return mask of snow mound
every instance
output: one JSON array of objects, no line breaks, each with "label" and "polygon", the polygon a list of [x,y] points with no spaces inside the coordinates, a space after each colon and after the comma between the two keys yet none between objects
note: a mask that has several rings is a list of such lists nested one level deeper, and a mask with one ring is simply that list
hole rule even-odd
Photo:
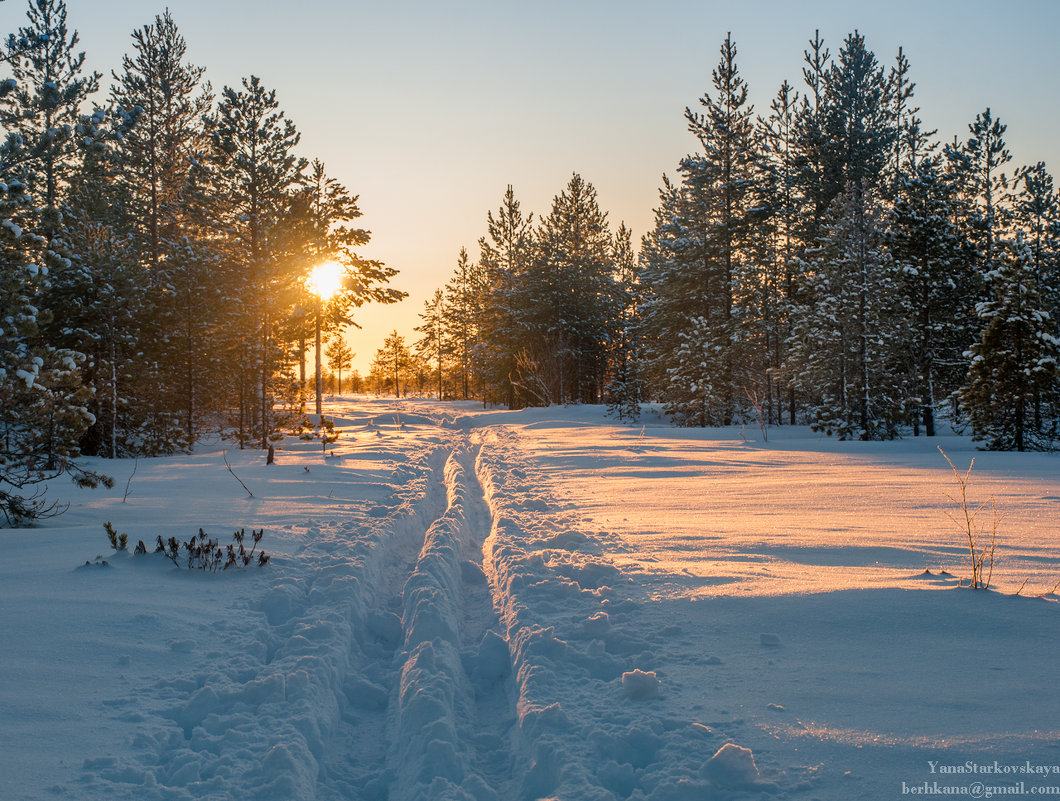
[{"label": "snow mound", "polygon": [[702,774],[716,786],[723,789],[746,789],[757,785],[759,774],[751,749],[727,742],[703,765]]},{"label": "snow mound", "polygon": [[661,683],[654,671],[642,671],[637,668],[632,671],[623,673],[621,677],[622,686],[629,698],[633,700],[646,700],[658,697]]}]

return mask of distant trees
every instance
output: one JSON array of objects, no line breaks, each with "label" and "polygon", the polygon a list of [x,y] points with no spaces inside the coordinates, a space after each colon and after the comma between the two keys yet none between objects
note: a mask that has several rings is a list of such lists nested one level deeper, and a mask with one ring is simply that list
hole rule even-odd
[{"label": "distant trees", "polygon": [[1005,173],[1010,158],[1003,125],[988,108],[969,125],[967,138],[943,147],[922,125],[909,58],[901,48],[890,68],[882,65],[856,30],[833,56],[817,32],[805,49],[801,88],[784,80],[763,117],[753,113],[731,35],[724,38],[709,90],[684,117],[696,149],[678,162],[676,179],[664,177],[653,224],[635,252],[624,225],[613,236],[591,185],[575,174],[540,221],[522,211],[510,186],[497,212],[490,212],[477,263],[463,249],[451,281],[426,305],[418,350],[432,360],[436,395],[521,405],[602,401],[620,419],[637,419],[640,401],[657,400],[677,425],[714,425],[758,419],[773,424],[802,422],[840,438],[877,439],[936,433],[940,414],[988,448],[1053,448],[1060,438],[1060,203],[1051,176],[1041,162]]},{"label": "distant trees", "polygon": [[350,309],[367,301],[394,302],[404,294],[387,286],[396,271],[357,255],[369,234],[349,224],[359,215],[355,196],[298,153],[299,135],[272,92],[253,76],[215,96],[202,67],[187,62],[187,45],[168,9],[132,34],[132,48],[114,73],[106,104],[95,100],[102,75],[86,72],[64,0],[29,0],[26,24],[0,47],[0,61],[11,76],[0,82],[0,245],[4,267],[0,284],[0,380],[2,447],[0,454],[0,511],[10,523],[44,514],[51,508],[30,486],[64,471],[89,484],[101,478],[80,470],[72,459],[81,453],[111,457],[185,449],[207,430],[264,448],[289,416],[298,413],[305,380],[293,370],[304,357],[307,326],[315,324],[303,277],[320,261],[339,263],[344,275],[339,292],[325,304],[323,324],[329,334],[350,323]]},{"label": "distant trees", "polygon": [[410,380],[419,378],[418,389],[424,389],[426,372],[422,367],[422,363],[416,359],[406,343],[405,339],[394,330],[386,338],[382,348],[377,351],[370,368],[370,379],[377,393],[390,392],[397,398],[408,394]]},{"label": "distant trees", "polygon": [[328,367],[337,374],[337,394],[342,394],[342,374],[344,370],[349,370],[352,365],[353,351],[345,340],[340,334],[333,338],[325,351]]}]

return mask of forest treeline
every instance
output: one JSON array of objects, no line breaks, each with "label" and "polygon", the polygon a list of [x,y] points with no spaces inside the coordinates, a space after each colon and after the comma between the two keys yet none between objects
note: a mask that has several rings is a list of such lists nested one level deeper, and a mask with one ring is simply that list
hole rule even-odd
[{"label": "forest treeline", "polygon": [[[450,281],[425,303],[416,351],[433,365],[436,394],[517,406],[584,402],[607,403],[618,417],[636,420],[642,401],[660,401],[673,423],[684,426],[802,423],[843,438],[880,439],[935,433],[940,416],[990,449],[1048,449],[1057,445],[1060,395],[1057,361],[1060,312],[1060,213],[1051,175],[1043,162],[1013,168],[1002,122],[988,108],[971,121],[965,134],[944,142],[922,122],[908,60],[901,48],[891,66],[882,65],[855,31],[833,55],[817,33],[808,43],[799,87],[784,80],[764,113],[754,113],[731,36],[723,41],[711,89],[683,116],[697,148],[678,162],[675,178],[664,177],[652,228],[635,249],[625,224],[612,231],[592,186],[576,173],[543,218],[524,213],[510,186],[478,244],[477,260],[462,248]],[[394,333],[377,356],[374,374],[395,382],[404,342]]]},{"label": "forest treeline", "polygon": [[[270,90],[254,75],[216,93],[201,67],[188,62],[185,42],[168,10],[132,33],[128,52],[109,78],[86,70],[76,31],[69,30],[64,0],[29,0],[26,24],[0,45],[0,59],[9,76],[0,83],[0,255],[0,511],[10,523],[55,511],[40,495],[40,483],[65,471],[88,485],[103,479],[73,461],[82,454],[110,457],[164,453],[189,447],[204,431],[218,431],[242,444],[265,447],[283,425],[302,422],[307,348],[319,321],[327,333],[349,322],[349,309],[368,301],[394,302],[404,295],[387,285],[395,270],[356,254],[370,234],[354,225],[360,214],[356,197],[327,173],[323,164],[298,155],[299,133]],[[344,268],[344,286],[326,305],[309,296],[304,279],[314,264],[333,262]]]}]

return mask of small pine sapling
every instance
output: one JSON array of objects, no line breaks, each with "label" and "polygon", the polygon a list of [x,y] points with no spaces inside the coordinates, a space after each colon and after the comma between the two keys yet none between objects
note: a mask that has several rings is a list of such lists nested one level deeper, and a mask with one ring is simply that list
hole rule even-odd
[{"label": "small pine sapling", "polygon": [[108,537],[111,547],[116,551],[126,551],[128,543],[128,535],[125,533],[118,533],[110,521],[106,521],[103,525]]},{"label": "small pine sapling", "polygon": [[[186,554],[186,568],[215,572],[226,570],[230,567],[248,567],[253,561],[256,552],[258,556],[257,566],[261,567],[268,563],[269,558],[263,550],[259,552],[258,547],[264,535],[264,529],[251,531],[252,547],[249,551],[245,548],[246,535],[245,528],[233,533],[233,543],[222,547],[216,539],[209,537],[201,527],[196,535],[181,544],[173,536],[166,543],[159,534],[155,553],[162,553],[173,562],[176,567],[181,568],[180,553],[182,549]],[[146,547],[141,540],[136,550],[137,555],[146,554]]]}]

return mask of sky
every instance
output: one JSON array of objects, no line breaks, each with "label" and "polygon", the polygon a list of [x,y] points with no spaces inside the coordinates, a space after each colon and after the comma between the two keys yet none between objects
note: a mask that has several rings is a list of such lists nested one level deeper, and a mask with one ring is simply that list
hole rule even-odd
[{"label": "sky", "polygon": [[[1052,0],[892,0],[876,3],[760,0],[750,3],[681,0],[623,1],[395,0],[369,3],[344,0],[159,0],[157,7],[141,0],[67,0],[69,26],[79,31],[88,66],[109,76],[131,49],[131,33],[168,7],[187,41],[190,61],[204,67],[216,90],[257,74],[302,133],[301,155],[323,160],[330,174],[360,197],[361,225],[373,234],[363,253],[401,271],[392,284],[410,294],[399,306],[366,306],[355,312],[362,329],[348,335],[362,374],[391,329],[413,340],[424,301],[447,281],[462,246],[475,256],[488,211],[497,208],[509,183],[526,212],[544,215],[575,171],[595,186],[613,229],[624,220],[638,239],[650,226],[661,180],[693,146],[682,113],[709,89],[721,42],[731,32],[755,109],[764,114],[782,79],[801,85],[802,52],[817,27],[835,54],[847,33],[859,29],[881,62],[889,67],[901,45],[911,63],[922,119],[945,140],[966,136],[968,123],[988,106],[1005,123],[1014,165],[1042,161],[1060,170],[1059,3]],[[0,32],[14,31],[24,21],[25,2],[7,0],[0,5]]]}]

